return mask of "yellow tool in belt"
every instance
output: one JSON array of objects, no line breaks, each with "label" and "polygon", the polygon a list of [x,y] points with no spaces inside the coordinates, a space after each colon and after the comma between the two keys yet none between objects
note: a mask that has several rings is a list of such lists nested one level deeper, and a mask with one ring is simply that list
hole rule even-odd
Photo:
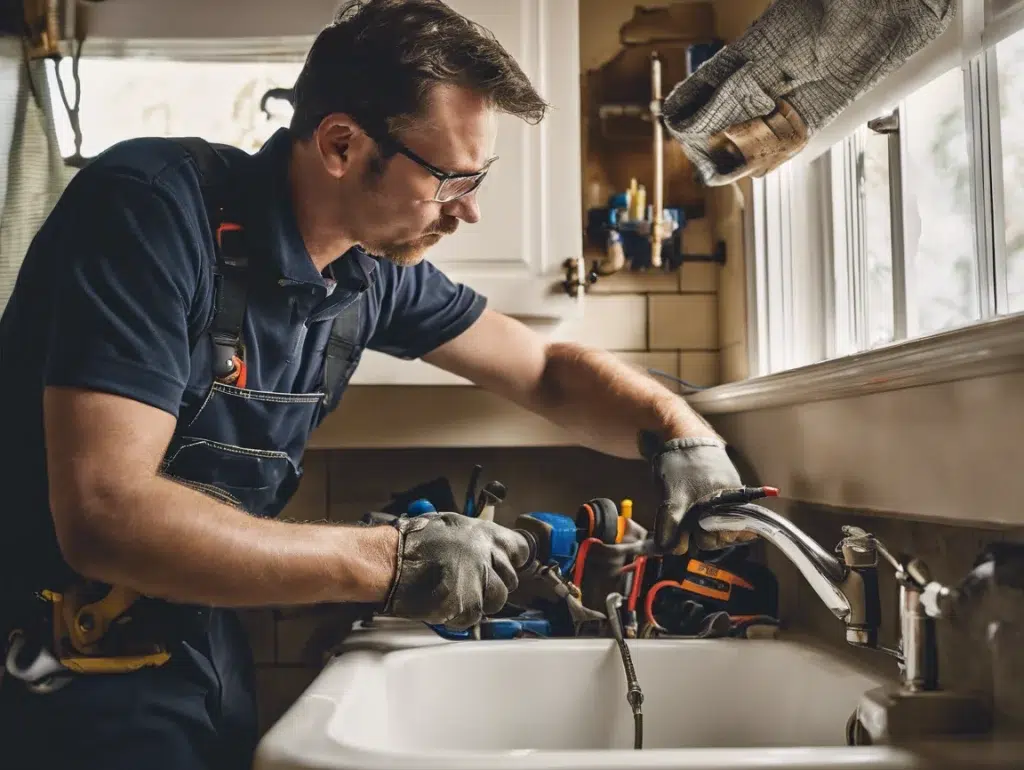
[{"label": "yellow tool in belt", "polygon": [[50,604],[47,615],[25,628],[15,628],[9,636],[3,667],[7,674],[22,681],[31,692],[42,694],[54,692],[67,684],[77,675],[128,673],[146,667],[164,665],[171,655],[159,640],[165,636],[155,603],[140,602],[141,595],[127,588],[85,582],[62,593],[49,590],[40,591],[39,597]]},{"label": "yellow tool in belt", "polygon": [[168,661],[170,654],[158,643],[131,639],[126,627],[133,621],[126,613],[142,597],[136,591],[115,585],[105,595],[93,600],[86,588],[77,586],[62,594],[44,590],[43,597],[52,604],[53,651],[61,664],[70,670],[79,673],[121,673],[133,671],[148,666],[159,666]]}]

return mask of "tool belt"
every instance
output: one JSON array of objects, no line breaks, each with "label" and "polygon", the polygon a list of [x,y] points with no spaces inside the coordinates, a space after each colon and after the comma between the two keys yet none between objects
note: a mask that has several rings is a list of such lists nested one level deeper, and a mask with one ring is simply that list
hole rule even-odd
[{"label": "tool belt", "polygon": [[5,673],[24,682],[34,692],[51,692],[79,675],[128,673],[145,667],[162,666],[170,659],[169,642],[174,636],[182,637],[181,616],[177,614],[178,628],[171,634],[176,613],[170,612],[170,605],[150,599],[124,587],[87,582],[73,585],[62,592],[43,590],[30,600],[19,603],[7,621]]}]

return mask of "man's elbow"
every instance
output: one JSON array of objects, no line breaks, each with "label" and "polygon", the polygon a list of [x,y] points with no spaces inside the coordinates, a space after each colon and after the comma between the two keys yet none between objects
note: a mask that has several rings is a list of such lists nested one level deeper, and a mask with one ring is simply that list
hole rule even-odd
[{"label": "man's elbow", "polygon": [[124,511],[124,495],[120,490],[104,484],[79,484],[70,489],[50,491],[50,505],[57,541],[62,557],[70,568],[87,579],[104,580],[115,563],[126,524],[119,513]]}]

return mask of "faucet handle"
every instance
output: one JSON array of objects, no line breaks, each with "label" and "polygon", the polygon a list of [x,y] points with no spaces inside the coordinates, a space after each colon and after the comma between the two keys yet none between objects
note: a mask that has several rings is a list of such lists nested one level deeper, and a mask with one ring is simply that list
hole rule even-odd
[{"label": "faucet handle", "polygon": [[877,542],[873,535],[859,527],[848,525],[843,525],[842,530],[844,537],[836,547],[836,551],[842,553],[845,564],[849,567],[872,567],[877,566]]}]

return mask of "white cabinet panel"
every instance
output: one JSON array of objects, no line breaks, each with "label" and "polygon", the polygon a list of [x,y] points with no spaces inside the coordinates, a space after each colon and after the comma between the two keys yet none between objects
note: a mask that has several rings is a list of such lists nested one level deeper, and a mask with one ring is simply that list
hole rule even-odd
[{"label": "white cabinet panel", "polygon": [[539,125],[531,125],[513,116],[500,116],[496,152],[499,157],[478,195],[483,217],[476,225],[465,225],[432,250],[428,258],[449,275],[488,295],[495,309],[514,314],[558,317],[575,313],[577,304],[556,287],[564,278],[561,263],[582,253],[578,0],[449,0],[452,7],[490,30],[512,55],[551,108]]}]

